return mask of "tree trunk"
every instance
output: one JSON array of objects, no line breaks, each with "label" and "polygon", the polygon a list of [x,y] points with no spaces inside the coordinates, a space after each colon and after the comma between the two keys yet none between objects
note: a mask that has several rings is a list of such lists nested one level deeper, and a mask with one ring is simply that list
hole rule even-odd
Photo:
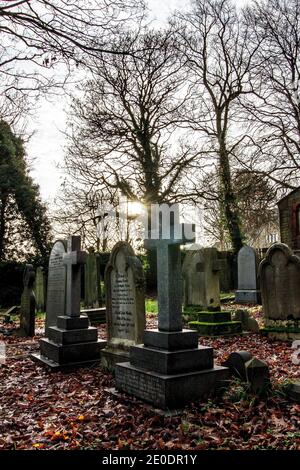
[{"label": "tree trunk", "polygon": [[5,241],[6,224],[5,215],[7,200],[6,196],[2,196],[0,200],[0,260],[4,259]]},{"label": "tree trunk", "polygon": [[231,175],[228,152],[225,145],[220,146],[220,176],[221,198],[221,209],[223,212],[229,234],[233,250],[237,253],[243,245],[243,236],[238,211],[236,196],[233,190],[232,185]]}]

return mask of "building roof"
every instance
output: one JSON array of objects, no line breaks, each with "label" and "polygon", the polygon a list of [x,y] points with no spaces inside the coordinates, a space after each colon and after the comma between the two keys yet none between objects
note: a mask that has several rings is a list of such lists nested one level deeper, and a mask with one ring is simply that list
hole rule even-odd
[{"label": "building roof", "polygon": [[297,188],[293,190],[283,197],[277,202],[277,206],[278,205],[286,199],[288,198],[295,193],[299,191],[300,191],[300,187]]}]

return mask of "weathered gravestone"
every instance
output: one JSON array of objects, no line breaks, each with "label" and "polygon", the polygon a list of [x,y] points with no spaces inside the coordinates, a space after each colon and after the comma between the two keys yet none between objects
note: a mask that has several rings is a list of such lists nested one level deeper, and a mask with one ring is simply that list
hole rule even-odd
[{"label": "weathered gravestone", "polygon": [[200,335],[207,336],[218,336],[223,335],[238,334],[242,332],[240,321],[232,321],[230,311],[221,311],[220,297],[219,276],[220,267],[218,257],[218,251],[214,248],[203,248],[194,250],[188,250],[186,257],[184,261],[182,271],[184,283],[184,296],[185,316],[191,328],[197,329]]},{"label": "weathered gravestone", "polygon": [[286,245],[279,243],[271,246],[267,252],[266,257],[260,264],[259,271],[265,327],[264,330],[270,337],[283,340],[296,339],[300,339],[300,259],[294,255],[290,248]]},{"label": "weathered gravestone", "polygon": [[247,383],[251,392],[256,393],[263,393],[267,391],[270,387],[270,377],[268,365],[263,361],[252,356],[249,352],[245,351],[238,351],[230,354],[228,358],[223,364],[229,368],[231,374],[239,379],[243,382]]},{"label": "weathered gravestone", "polygon": [[[178,206],[169,214],[168,226],[170,230],[167,237],[164,232],[163,227],[166,221],[162,220],[164,213],[159,218],[159,233],[144,241],[147,249],[156,249],[157,253],[158,314],[158,330],[144,330],[144,345],[131,346],[130,353],[130,362],[117,364],[115,371],[117,388],[142,399],[160,408],[176,408],[215,391],[223,384],[228,375],[228,369],[223,367],[214,367],[212,347],[198,347],[198,337],[197,332],[190,330],[182,330],[182,294],[180,245],[195,241],[191,236],[191,227],[186,224],[179,224],[179,210]],[[186,235],[189,230],[188,240]]]},{"label": "weathered gravestone", "polygon": [[79,236],[72,236],[68,241],[67,252],[63,254],[63,264],[66,270],[65,309],[65,314],[57,316],[56,325],[48,327],[48,337],[40,340],[40,354],[33,354],[32,358],[39,361],[43,364],[57,370],[68,367],[83,366],[95,363],[100,361],[100,350],[106,345],[106,341],[98,340],[98,335],[97,328],[89,326],[89,321],[87,316],[80,316],[81,278],[81,267],[85,262],[86,253],[80,249],[81,241]]},{"label": "weathered gravestone", "polygon": [[65,315],[66,278],[66,268],[63,261],[63,258],[67,250],[67,244],[65,240],[57,240],[54,244],[50,254],[49,262],[47,292],[46,312],[45,329],[45,335],[48,336],[49,327],[56,325],[57,317]]},{"label": "weathered gravestone", "polygon": [[131,246],[126,242],[119,242],[114,246],[105,273],[107,325],[108,341],[107,346],[102,352],[102,363],[107,369],[114,370],[116,362],[126,362],[129,358],[129,347],[143,342],[143,334],[145,327],[145,283],[143,269],[141,261],[137,258]]},{"label": "weathered gravestone", "polygon": [[234,313],[232,317],[233,320],[241,322],[243,331],[247,331],[255,333],[259,333],[259,325],[257,321],[253,318],[247,310],[237,309]]},{"label": "weathered gravestone", "polygon": [[98,308],[102,306],[101,291],[100,264],[99,266],[99,256],[90,249],[87,255],[84,273],[85,273],[85,295],[84,302],[85,308],[93,309]]},{"label": "weathered gravestone", "polygon": [[36,301],[36,308],[37,312],[45,312],[45,302],[46,292],[45,275],[43,267],[38,267],[36,271],[34,290]]},{"label": "weathered gravestone", "polygon": [[248,246],[243,246],[240,250],[238,254],[238,289],[236,292],[236,303],[250,303],[256,304],[260,302],[261,300],[260,290],[258,289],[257,270],[258,264],[256,251],[252,247]]},{"label": "weathered gravestone", "polygon": [[20,320],[20,336],[28,337],[34,336],[35,332],[35,313],[36,307],[35,296],[33,290],[34,283],[35,279],[35,272],[33,267],[31,264],[27,264],[25,268],[23,278],[24,288],[21,299]]},{"label": "weathered gravestone", "polygon": [[217,250],[214,248],[201,248],[203,249],[192,250],[188,250],[186,257],[183,264],[182,272],[184,283],[184,306],[196,306],[204,310],[220,310],[220,297],[219,274],[220,269]]}]

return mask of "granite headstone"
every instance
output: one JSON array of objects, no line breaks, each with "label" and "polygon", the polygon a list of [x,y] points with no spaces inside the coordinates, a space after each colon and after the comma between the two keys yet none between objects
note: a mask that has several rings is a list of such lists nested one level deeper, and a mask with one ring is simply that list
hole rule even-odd
[{"label": "granite headstone", "polygon": [[125,242],[119,242],[114,247],[111,253],[109,261],[105,271],[106,303],[107,325],[108,342],[106,347],[102,352],[102,363],[108,369],[113,370],[116,363],[128,361],[130,346],[143,342],[143,334],[145,327],[145,282],[142,264],[135,254],[129,243]]},{"label": "granite headstone", "polygon": [[248,246],[243,246],[240,250],[238,254],[238,289],[236,292],[236,303],[251,303],[256,304],[260,302],[260,292],[258,288],[257,271],[258,264],[256,251],[252,247]]},{"label": "granite headstone", "polygon": [[63,258],[67,250],[67,245],[65,240],[59,240],[54,243],[50,255],[48,273],[47,295],[46,310],[45,331],[45,335],[48,336],[48,330],[50,326],[55,326],[57,321],[57,317],[65,315],[66,289],[66,269]]}]

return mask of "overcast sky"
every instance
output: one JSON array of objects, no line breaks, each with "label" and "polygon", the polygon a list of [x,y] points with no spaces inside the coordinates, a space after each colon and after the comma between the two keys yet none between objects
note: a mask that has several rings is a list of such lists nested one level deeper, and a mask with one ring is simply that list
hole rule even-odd
[{"label": "overcast sky", "polygon": [[[43,200],[51,203],[58,192],[63,178],[62,172],[58,170],[57,165],[63,162],[65,140],[63,133],[66,127],[66,114],[67,104],[61,96],[59,99],[45,100],[41,102],[34,118],[30,123],[30,130],[35,131],[35,133],[27,146],[28,152],[31,158],[34,158],[33,168],[31,174],[35,180],[40,186],[41,193]],[[174,9],[182,9],[189,3],[188,0],[148,0],[148,4],[156,20],[164,22]],[[248,0],[234,0],[240,6],[244,5]]]}]

